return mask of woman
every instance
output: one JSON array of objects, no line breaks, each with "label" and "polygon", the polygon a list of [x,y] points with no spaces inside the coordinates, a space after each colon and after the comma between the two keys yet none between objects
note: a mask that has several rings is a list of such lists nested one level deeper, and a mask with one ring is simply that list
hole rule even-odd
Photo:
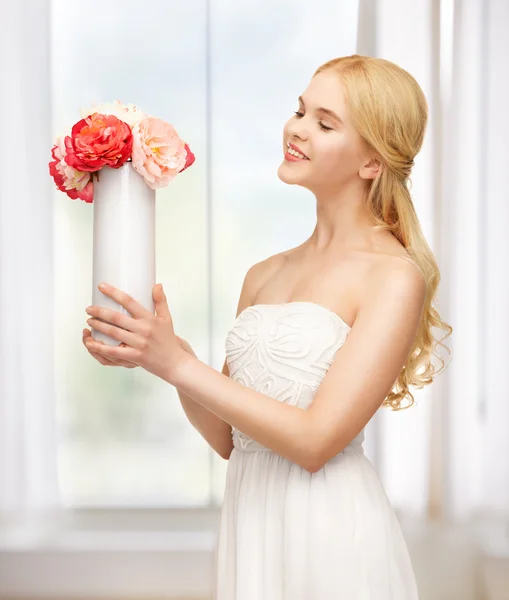
[{"label": "woman", "polygon": [[[432,337],[432,326],[446,330],[445,338],[453,332],[432,306],[441,275],[422,233],[409,192],[409,176],[424,136],[427,120],[427,100],[414,78],[395,64],[381,59],[356,55],[331,60],[318,68],[300,99],[299,109],[283,128],[284,159],[277,174],[283,182],[308,188],[316,197],[317,221],[312,235],[303,244],[251,266],[244,280],[235,321],[227,336],[223,377],[199,361],[187,343],[178,337],[179,350],[185,349],[188,361],[164,340],[175,337],[164,295],[155,293],[158,312],[169,326],[157,348],[128,354],[126,330],[136,331],[135,323],[116,317],[123,330],[115,331],[124,348],[106,349],[103,360],[130,359],[176,386],[189,418],[206,439],[229,462],[216,551],[215,600],[416,600],[418,595],[413,569],[398,521],[383,488],[362,447],[365,426],[381,406],[397,410],[413,405],[411,388],[430,384],[438,371],[430,361],[439,342]],[[118,291],[116,299],[151,324],[150,317]],[[178,367],[163,367],[163,357],[172,354]],[[106,321],[115,322],[110,310],[101,312]],[[112,336],[112,331],[100,322],[97,326]]]},{"label": "woman", "polygon": [[431,306],[439,280],[439,271],[421,231],[407,186],[414,158],[421,148],[427,120],[427,106],[424,94],[413,77],[390,61],[354,55],[329,61],[318,68],[299,101],[299,109],[283,128],[283,151],[287,153],[277,173],[283,182],[306,187],[316,196],[317,222],[311,237],[300,246],[256,265],[241,312],[228,335],[226,344],[230,376],[273,397],[316,414],[319,450],[307,469],[271,451],[263,452],[259,443],[234,428],[235,447],[229,461],[218,548],[217,600],[240,600],[415,600],[418,596],[413,570],[398,522],[374,470],[362,451],[363,429],[381,404],[397,410],[414,402],[409,386],[421,387],[433,380],[431,325],[451,330]]}]

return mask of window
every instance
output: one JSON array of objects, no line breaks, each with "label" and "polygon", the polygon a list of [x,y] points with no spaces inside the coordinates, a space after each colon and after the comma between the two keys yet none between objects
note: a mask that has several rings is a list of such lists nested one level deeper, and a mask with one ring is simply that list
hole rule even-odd
[{"label": "window", "polygon": [[[275,173],[282,159],[281,130],[315,69],[328,59],[355,52],[357,3],[323,0],[312,6],[283,0],[276,8],[270,1],[234,3],[224,0],[177,2],[152,2],[149,9],[132,0],[116,3],[91,0],[83,4],[52,0],[52,59],[53,129],[56,135],[80,118],[79,108],[118,99],[171,122],[192,148],[197,160],[192,169],[157,194],[156,227],[157,282],[163,282],[178,335],[188,340],[201,360],[220,370],[224,360],[224,340],[233,319],[243,277],[250,264],[299,242],[313,223],[315,207],[307,190],[283,185]],[[59,470],[62,499],[69,506],[201,507],[221,504],[227,463],[216,455],[188,422],[174,388],[141,369],[105,368],[92,359],[80,342],[92,291],[93,205],[71,200],[55,190],[55,350],[59,431]]]}]

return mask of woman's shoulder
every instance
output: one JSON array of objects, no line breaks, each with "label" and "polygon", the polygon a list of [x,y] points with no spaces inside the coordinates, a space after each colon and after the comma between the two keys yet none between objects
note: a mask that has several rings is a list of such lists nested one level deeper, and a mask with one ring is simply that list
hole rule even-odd
[{"label": "woman's shoulder", "polygon": [[378,272],[382,270],[386,273],[397,271],[401,273],[406,273],[408,277],[420,280],[425,279],[422,269],[408,251],[404,250],[403,251],[378,253],[373,253],[370,258],[370,268],[374,271]]},{"label": "woman's shoulder", "polygon": [[399,294],[408,298],[414,297],[421,305],[425,300],[427,285],[426,279],[420,267],[411,256],[399,252],[395,253],[390,252],[385,254],[377,253],[371,257],[364,282],[362,293],[362,300],[369,302],[376,297],[386,296],[391,302]]}]

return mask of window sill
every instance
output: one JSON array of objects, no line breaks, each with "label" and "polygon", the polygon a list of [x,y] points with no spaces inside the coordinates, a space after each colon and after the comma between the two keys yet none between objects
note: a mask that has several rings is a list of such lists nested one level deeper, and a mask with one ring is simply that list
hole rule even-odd
[{"label": "window sill", "polygon": [[0,518],[0,598],[15,597],[48,598],[100,598],[118,596],[129,598],[152,597],[177,598],[211,598],[214,570],[214,552],[219,521],[219,508],[205,509],[149,509],[143,510],[121,509],[94,509],[67,511],[53,518],[11,519]]},{"label": "window sill", "polygon": [[198,509],[134,509],[124,508],[106,509],[75,509],[28,518],[20,516],[0,517],[0,552],[13,551],[44,549],[50,550],[65,549],[112,551],[122,550],[205,551],[213,550],[219,522],[220,507]]}]

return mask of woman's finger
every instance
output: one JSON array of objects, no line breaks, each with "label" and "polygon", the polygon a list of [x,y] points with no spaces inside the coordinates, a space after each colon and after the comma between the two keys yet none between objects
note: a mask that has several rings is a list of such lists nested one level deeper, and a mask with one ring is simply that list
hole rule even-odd
[{"label": "woman's finger", "polygon": [[117,366],[110,359],[90,350],[86,345],[86,340],[91,337],[91,332],[87,330],[84,330],[82,341],[85,346],[92,357],[105,366]]},{"label": "woman's finger", "polygon": [[[103,355],[99,352],[95,352],[91,350],[86,346],[86,342],[88,338],[91,338],[91,331],[84,328],[83,333],[83,337],[82,339],[83,343],[91,355],[103,365],[106,366],[122,366],[126,368],[134,368],[138,366],[133,363],[127,361],[111,359]],[[101,340],[95,340],[100,344],[105,344]],[[125,347],[124,342],[120,345]]]},{"label": "woman's finger", "polygon": [[[143,342],[145,336],[146,324],[142,322],[136,322],[136,327],[129,330],[112,322],[106,322],[96,316],[88,318],[87,323],[91,328],[108,336],[119,342],[123,342],[133,348],[139,348]],[[120,317],[115,320],[120,322]]]}]

